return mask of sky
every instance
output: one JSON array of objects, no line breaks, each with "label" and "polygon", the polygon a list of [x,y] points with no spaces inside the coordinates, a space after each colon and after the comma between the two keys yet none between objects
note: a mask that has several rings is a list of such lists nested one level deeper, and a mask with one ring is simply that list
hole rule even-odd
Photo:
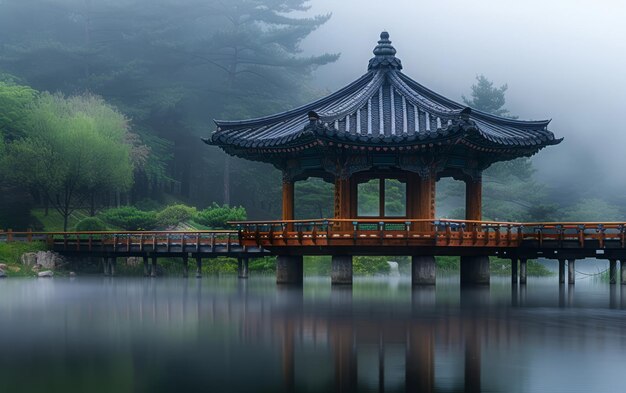
[{"label": "sky", "polygon": [[626,189],[626,153],[626,124],[623,120],[626,99],[626,1],[554,0],[545,1],[476,0],[470,1],[436,0],[312,0],[310,14],[332,13],[332,18],[303,42],[304,53],[341,53],[340,61],[320,68],[316,73],[316,86],[334,91],[363,74],[381,31],[387,30],[404,66],[403,72],[424,85],[452,99],[460,101],[462,95],[468,96],[476,75],[483,74],[497,85],[508,84],[507,108],[522,119],[553,119],[550,128],[557,136],[566,138],[561,145],[544,149],[533,158],[540,179],[565,192],[572,190],[581,191],[591,197],[600,190],[617,193]]}]

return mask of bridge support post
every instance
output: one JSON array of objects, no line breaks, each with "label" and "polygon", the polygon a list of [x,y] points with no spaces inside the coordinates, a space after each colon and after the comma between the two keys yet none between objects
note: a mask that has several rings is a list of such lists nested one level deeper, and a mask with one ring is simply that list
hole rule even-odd
[{"label": "bridge support post", "polygon": [[614,259],[610,259],[609,262],[609,283],[612,284],[616,284],[616,260]]},{"label": "bridge support post", "polygon": [[197,256],[196,259],[196,278],[201,278],[202,276],[202,258],[199,256]]},{"label": "bridge support post", "polygon": [[489,256],[462,256],[460,265],[461,285],[465,285],[469,286],[474,285],[489,285],[490,281],[490,275]]},{"label": "bridge support post", "polygon": [[109,268],[110,274],[111,276],[115,276],[116,272],[115,273],[116,267],[116,259],[115,257],[111,257],[109,260]]},{"label": "bridge support post", "polygon": [[151,273],[151,277],[157,277],[157,257],[155,253],[153,256],[152,254],[152,262]]},{"label": "bridge support post", "polygon": [[559,259],[558,262],[559,265],[558,270],[558,274],[559,284],[564,284],[565,282],[565,259]]},{"label": "bridge support post", "polygon": [[249,262],[249,258],[247,257],[242,257],[238,258],[238,277],[242,279],[247,279],[249,274],[248,272]]},{"label": "bridge support post", "polygon": [[333,255],[331,261],[331,285],[351,285],[353,281],[353,274],[352,255]]},{"label": "bridge support post", "polygon": [[412,255],[412,285],[436,285],[436,265],[435,256]]},{"label": "bridge support post", "polygon": [[574,285],[575,283],[575,259],[568,259],[568,284],[570,285]]},{"label": "bridge support post", "polygon": [[144,275],[146,277],[148,277],[150,274],[149,261],[149,257],[146,255],[143,256]]},{"label": "bridge support post", "polygon": [[276,261],[276,280],[277,284],[303,284],[303,256],[278,255]]},{"label": "bridge support post", "polygon": [[623,260],[620,260],[621,280],[621,285],[626,285],[626,261],[622,259]]},{"label": "bridge support post", "polygon": [[526,285],[527,281],[527,258],[520,258],[520,284]]},{"label": "bridge support post", "polygon": [[189,256],[188,254],[183,254],[182,260],[183,264],[183,277],[186,278],[188,277],[189,271],[189,266],[188,262]]},{"label": "bridge support post", "polygon": [[517,285],[518,281],[518,258],[514,256],[511,260],[511,278],[512,284]]},{"label": "bridge support post", "polygon": [[108,276],[109,274],[109,261],[108,257],[104,257],[102,258],[103,268],[103,272],[104,276]]}]

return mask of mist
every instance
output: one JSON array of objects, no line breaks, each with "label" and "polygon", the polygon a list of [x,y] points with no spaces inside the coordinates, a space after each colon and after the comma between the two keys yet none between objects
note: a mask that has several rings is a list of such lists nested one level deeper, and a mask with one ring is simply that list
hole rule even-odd
[{"label": "mist", "polygon": [[557,137],[566,138],[560,145],[543,150],[533,157],[538,179],[550,185],[556,196],[566,197],[573,192],[588,197],[604,194],[623,194],[626,189],[626,178],[622,175],[626,160],[623,150],[626,134],[621,126],[623,107],[626,102],[626,26],[623,22],[626,12],[626,1],[515,1],[485,0],[477,1],[345,0],[339,1],[317,0],[312,2],[311,13],[332,13],[332,18],[308,37],[302,46],[306,52],[341,52],[341,58],[334,64],[319,68],[315,74],[316,85],[332,91],[348,83],[366,71],[367,62],[381,30],[387,30],[403,64],[403,72],[427,87],[453,100],[461,101],[462,95],[468,96],[475,76],[482,73],[497,85],[508,84],[506,108],[521,119],[552,119],[550,127]]}]

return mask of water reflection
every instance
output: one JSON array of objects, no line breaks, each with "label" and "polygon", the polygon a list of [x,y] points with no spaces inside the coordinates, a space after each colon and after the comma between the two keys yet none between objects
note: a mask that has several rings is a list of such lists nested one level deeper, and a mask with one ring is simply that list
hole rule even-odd
[{"label": "water reflection", "polygon": [[619,370],[626,360],[626,288],[581,279],[575,286],[559,285],[555,279],[533,279],[526,286],[511,286],[509,279],[494,280],[490,288],[458,288],[458,277],[441,278],[437,286],[412,288],[408,280],[358,279],[353,287],[331,287],[327,279],[309,279],[302,287],[275,286],[272,278],[139,279],[80,279],[72,280],[4,280],[0,285],[0,391],[40,392],[125,391],[326,392],[440,392],[612,391],[619,390]]}]

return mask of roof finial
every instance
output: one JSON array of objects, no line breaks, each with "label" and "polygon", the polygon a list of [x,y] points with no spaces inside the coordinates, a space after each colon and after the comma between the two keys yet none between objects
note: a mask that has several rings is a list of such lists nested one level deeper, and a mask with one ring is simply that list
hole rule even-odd
[{"label": "roof finial", "polygon": [[389,39],[389,32],[383,31],[380,35],[380,39],[377,46],[373,50],[375,57],[370,60],[368,70],[383,68],[402,69],[401,60],[395,57],[396,52],[395,48],[391,45],[391,41]]}]

